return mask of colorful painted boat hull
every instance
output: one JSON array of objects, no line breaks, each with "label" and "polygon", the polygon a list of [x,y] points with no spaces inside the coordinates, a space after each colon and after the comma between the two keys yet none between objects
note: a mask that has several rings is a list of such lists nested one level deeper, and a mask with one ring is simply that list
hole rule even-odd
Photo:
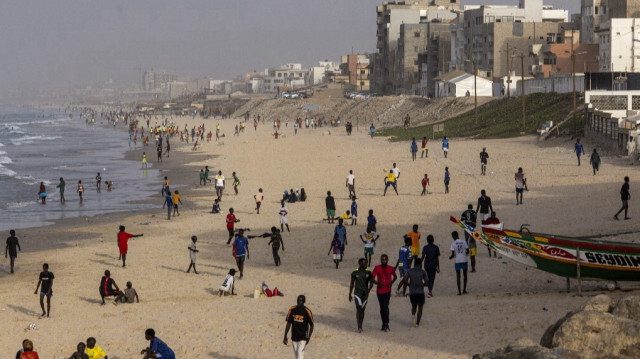
[{"label": "colorful painted boat hull", "polygon": [[457,224],[478,241],[499,253],[503,256],[523,264],[554,274],[565,277],[577,278],[578,256],[580,265],[580,275],[582,279],[591,279],[621,281],[640,281],[640,245],[617,242],[611,242],[555,236],[550,235],[484,228],[483,231],[478,231],[451,216],[451,221]]}]

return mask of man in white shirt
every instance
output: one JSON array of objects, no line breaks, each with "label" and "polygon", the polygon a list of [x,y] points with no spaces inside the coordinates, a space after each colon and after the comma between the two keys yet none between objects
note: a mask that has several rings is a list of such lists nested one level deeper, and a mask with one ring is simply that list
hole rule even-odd
[{"label": "man in white shirt", "polygon": [[346,187],[348,188],[349,192],[349,199],[351,199],[356,196],[355,191],[355,177],[352,170],[350,170],[346,180]]},{"label": "man in white shirt", "polygon": [[282,233],[284,229],[283,226],[286,226],[288,232],[290,232],[290,230],[288,224],[287,216],[288,214],[288,210],[286,206],[284,201],[281,201],[281,207],[279,211],[280,219],[281,231]]},{"label": "man in white shirt", "polygon": [[235,295],[234,290],[234,280],[235,280],[234,276],[236,272],[234,268],[230,269],[228,274],[225,278],[220,288],[219,287],[218,296],[220,296]]},{"label": "man in white shirt", "polygon": [[217,198],[221,201],[222,194],[225,186],[225,176],[222,175],[222,171],[218,171],[218,175],[215,177],[216,183],[215,185]]},{"label": "man in white shirt", "polygon": [[[453,259],[455,256],[455,267],[457,282],[458,291],[458,295],[467,294],[466,288],[467,284],[467,273],[468,263],[467,256],[469,253],[469,248],[466,240],[460,239],[457,231],[453,231],[451,234],[453,239],[451,246],[451,254],[449,259]],[[460,286],[460,271],[463,271],[464,279],[464,283],[463,290],[461,293]]]},{"label": "man in white shirt", "polygon": [[526,188],[527,187],[526,182],[526,177],[524,173],[523,172],[522,168],[518,168],[518,172],[517,173],[516,172],[514,177],[515,181],[516,197],[517,205],[522,203],[523,192]]},{"label": "man in white shirt", "polygon": [[393,168],[391,170],[395,176],[396,180],[396,188],[397,188],[399,176],[400,176],[400,172],[399,168],[396,167],[396,163],[393,163]]}]

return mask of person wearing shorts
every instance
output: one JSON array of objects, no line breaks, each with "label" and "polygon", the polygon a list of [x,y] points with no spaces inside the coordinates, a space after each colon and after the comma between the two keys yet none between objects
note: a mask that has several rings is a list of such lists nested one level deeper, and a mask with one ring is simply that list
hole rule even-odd
[{"label": "person wearing shorts", "polygon": [[15,236],[16,234],[15,230],[11,229],[10,232],[10,237],[7,238],[6,242],[5,255],[5,259],[8,255],[10,258],[10,273],[14,274],[14,269],[15,259],[17,258],[17,254],[18,250],[22,251],[21,250],[19,242],[17,237]]},{"label": "person wearing shorts", "polygon": [[368,302],[368,296],[373,284],[371,280],[372,276],[371,272],[367,269],[367,260],[361,257],[358,261],[359,268],[352,272],[349,293],[349,301],[355,303],[356,309],[356,317],[359,334],[362,331],[362,327],[366,306]]},{"label": "person wearing shorts", "polygon": [[411,261],[419,258],[420,254],[420,242],[421,234],[418,230],[418,224],[413,224],[412,231],[406,234],[405,238],[411,238],[411,244],[410,248],[411,252],[411,257],[408,264],[407,271],[411,266]]},{"label": "person wearing shorts", "polygon": [[249,246],[248,240],[244,235],[244,230],[240,229],[234,241],[233,248],[233,253],[236,260],[237,266],[240,273],[239,279],[243,279],[243,272],[245,257],[248,259],[249,257]]},{"label": "person wearing shorts", "polygon": [[339,239],[339,237],[338,233],[334,233],[334,234],[329,251],[328,255],[332,254],[333,252],[333,261],[335,265],[336,269],[338,269],[339,264],[342,259],[342,245]]},{"label": "person wearing shorts", "polygon": [[336,210],[334,197],[331,195],[331,191],[327,191],[327,197],[325,198],[326,210],[327,220],[329,224],[334,223],[335,214],[335,210]]},{"label": "person wearing shorts", "polygon": [[370,266],[371,264],[371,258],[374,252],[375,243],[380,236],[373,230],[371,225],[368,225],[366,231],[360,235],[360,239],[364,244],[364,256],[367,261],[367,265]]},{"label": "person wearing shorts", "polygon": [[383,196],[386,196],[386,192],[389,186],[392,186],[396,194],[398,195],[396,183],[396,177],[393,170],[390,170],[388,175],[386,175],[385,180],[385,186]]},{"label": "person wearing shorts", "polygon": [[263,190],[262,188],[259,188],[258,192],[254,197],[256,204],[256,210],[258,215],[259,213],[260,208],[262,200],[264,199]]},{"label": "person wearing shorts", "polygon": [[239,222],[240,220],[236,218],[234,214],[234,210],[233,208],[229,208],[229,212],[227,216],[226,217],[226,227],[228,231],[229,236],[228,237],[227,245],[229,245],[234,236],[235,228],[235,223]]},{"label": "person wearing shorts", "polygon": [[428,277],[426,271],[421,268],[422,261],[417,257],[414,262],[414,267],[409,270],[403,280],[405,286],[409,285],[409,292],[410,302],[412,307],[411,311],[412,315],[412,324],[417,328],[419,326],[422,315],[422,310],[425,303],[425,295],[424,288],[428,283]]},{"label": "person wearing shorts", "polygon": [[[36,289],[34,294],[38,294],[38,288],[40,288],[40,304],[42,311],[41,317],[47,316],[48,318],[50,314],[51,298],[53,293],[52,288],[54,278],[54,274],[48,270],[49,267],[47,263],[43,263],[43,270],[40,274]],[[47,309],[45,312],[44,301],[44,297],[48,298],[47,299]]]},{"label": "person wearing shorts", "polygon": [[[405,275],[409,268],[409,264],[411,257],[411,238],[405,237],[404,240],[406,244],[399,249],[398,259],[394,269],[398,269],[400,278],[404,278]],[[403,296],[406,295],[406,285],[403,286],[402,280],[398,285],[396,291],[396,295],[400,296],[400,288],[403,287]]]},{"label": "person wearing shorts", "polygon": [[279,211],[280,221],[281,232],[285,231],[284,230],[284,226],[286,226],[288,232],[290,232],[287,216],[288,214],[288,210],[286,206],[285,205],[284,201],[281,201],[281,207]]},{"label": "person wearing shorts", "polygon": [[[467,256],[469,253],[469,248],[465,240],[460,239],[457,231],[453,231],[451,234],[453,239],[451,246],[451,254],[449,259],[454,259],[455,265],[454,266],[456,273],[458,291],[458,295],[467,294],[466,288],[467,284],[467,273],[468,265]],[[460,281],[460,271],[462,271],[464,276],[464,284],[463,289],[461,292]]]}]

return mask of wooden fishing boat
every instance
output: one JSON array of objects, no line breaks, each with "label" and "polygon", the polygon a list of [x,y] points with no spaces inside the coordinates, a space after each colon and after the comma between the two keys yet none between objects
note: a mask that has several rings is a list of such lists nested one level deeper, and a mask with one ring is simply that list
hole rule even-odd
[{"label": "wooden fishing boat", "polygon": [[451,221],[457,224],[478,241],[492,249],[503,256],[532,267],[560,276],[568,278],[579,278],[589,280],[629,281],[640,281],[640,244],[604,241],[590,239],[574,238],[537,233],[531,233],[525,227],[518,231],[492,228],[485,226],[479,231],[451,216]]}]

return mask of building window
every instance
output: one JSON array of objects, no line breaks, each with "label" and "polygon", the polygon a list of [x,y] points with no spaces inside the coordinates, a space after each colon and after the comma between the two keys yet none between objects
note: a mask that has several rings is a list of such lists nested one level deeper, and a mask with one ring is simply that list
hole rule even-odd
[{"label": "building window", "polygon": [[414,51],[417,52],[419,51],[419,47],[417,45],[415,48],[414,46]]},{"label": "building window", "polygon": [[595,6],[594,8],[595,12],[595,15],[598,15],[599,11],[599,6]]},{"label": "building window", "polygon": [[420,32],[414,32],[414,37],[419,38],[420,36]]}]

